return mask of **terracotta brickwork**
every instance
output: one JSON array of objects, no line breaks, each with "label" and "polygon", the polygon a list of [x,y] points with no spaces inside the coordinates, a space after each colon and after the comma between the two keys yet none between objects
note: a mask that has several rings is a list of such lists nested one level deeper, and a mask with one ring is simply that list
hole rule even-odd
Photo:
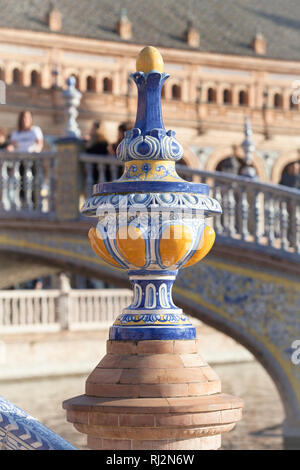
[{"label": "terracotta brickwork", "polygon": [[108,341],[106,355],[86,380],[86,394],[66,401],[63,406],[67,411],[67,420],[73,423],[76,429],[88,435],[88,446],[92,449],[138,450],[143,449],[186,449],[201,450],[216,449],[221,446],[221,434],[231,430],[241,418],[243,404],[241,399],[221,393],[221,384],[218,376],[198,353],[198,340],[165,340],[161,341]]}]

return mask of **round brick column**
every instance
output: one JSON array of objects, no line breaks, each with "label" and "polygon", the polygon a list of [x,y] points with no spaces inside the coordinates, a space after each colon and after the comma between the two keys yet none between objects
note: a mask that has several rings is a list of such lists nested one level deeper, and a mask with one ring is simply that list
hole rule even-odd
[{"label": "round brick column", "polygon": [[75,428],[88,436],[88,447],[92,449],[115,450],[121,449],[142,450],[201,450],[218,449],[221,445],[221,434],[231,430],[241,418],[243,403],[241,399],[221,393],[220,379],[198,353],[198,340],[150,340],[146,341],[107,341],[107,353],[88,378],[86,384],[86,394],[66,400],[62,405],[67,411],[67,419],[74,424]]}]

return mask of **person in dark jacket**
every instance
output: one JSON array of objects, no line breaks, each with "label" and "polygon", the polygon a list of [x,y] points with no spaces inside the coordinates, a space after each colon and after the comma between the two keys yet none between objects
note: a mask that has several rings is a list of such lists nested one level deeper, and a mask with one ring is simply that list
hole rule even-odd
[{"label": "person in dark jacket", "polygon": [[[102,129],[102,125],[100,121],[95,121],[92,126],[90,133],[86,139],[86,153],[106,157],[109,153],[109,144],[105,134]],[[109,181],[110,177],[109,165],[105,164],[101,165],[93,164],[93,168],[92,172],[93,176],[93,185],[101,181]]]}]

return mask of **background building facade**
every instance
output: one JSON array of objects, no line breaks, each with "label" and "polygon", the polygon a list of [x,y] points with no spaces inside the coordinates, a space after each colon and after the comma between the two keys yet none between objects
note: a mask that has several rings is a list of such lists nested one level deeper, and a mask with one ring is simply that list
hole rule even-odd
[{"label": "background building facade", "polygon": [[69,0],[61,0],[54,6],[47,2],[22,0],[16,3],[3,1],[3,14],[0,20],[0,76],[6,85],[6,104],[2,104],[0,110],[0,126],[11,132],[15,127],[18,113],[24,108],[32,110],[36,125],[41,126],[49,145],[54,137],[64,132],[64,104],[61,94],[67,77],[74,75],[77,80],[77,87],[83,94],[79,111],[79,124],[83,134],[87,133],[93,120],[101,119],[111,142],[117,141],[117,130],[120,123],[134,118],[136,106],[136,92],[128,75],[135,70],[135,57],[144,44],[158,45],[164,58],[166,70],[171,76],[163,88],[163,109],[166,127],[175,129],[185,149],[185,164],[198,169],[236,171],[222,162],[230,157],[242,157],[243,123],[246,114],[252,122],[256,147],[254,165],[261,181],[280,182],[286,165],[299,160],[300,138],[299,90],[300,86],[300,35],[296,24],[300,11],[295,0],[288,0],[284,5],[277,1],[253,2],[246,0],[221,2],[204,0],[198,1],[115,1],[112,6],[107,0],[80,1],[77,6]]}]

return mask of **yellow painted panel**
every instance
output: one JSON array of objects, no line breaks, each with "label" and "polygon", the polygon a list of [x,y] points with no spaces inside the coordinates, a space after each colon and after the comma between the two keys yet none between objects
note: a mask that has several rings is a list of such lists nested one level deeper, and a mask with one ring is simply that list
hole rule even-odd
[{"label": "yellow painted panel", "polygon": [[187,267],[196,263],[202,259],[208,254],[212,247],[214,243],[215,239],[215,232],[213,228],[208,226],[206,226],[196,251],[195,253],[190,259],[183,267]]},{"label": "yellow painted panel", "polygon": [[94,251],[99,257],[103,259],[110,264],[115,265],[113,266],[124,267],[117,263],[114,259],[108,252],[105,246],[104,240],[103,239],[98,237],[96,231],[94,227],[89,230],[88,237],[89,237],[90,243]]},{"label": "yellow painted panel", "polygon": [[132,226],[125,226],[120,228],[117,234],[116,243],[118,249],[122,256],[132,265],[139,267],[145,266],[146,260],[145,245],[145,241],[142,233],[140,229],[136,227]]},{"label": "yellow painted panel", "polygon": [[160,254],[163,265],[167,267],[174,265],[180,261],[186,254],[190,248],[193,240],[193,235],[191,230],[187,226],[176,224],[178,225],[170,225],[168,228],[164,230],[160,243]]}]

